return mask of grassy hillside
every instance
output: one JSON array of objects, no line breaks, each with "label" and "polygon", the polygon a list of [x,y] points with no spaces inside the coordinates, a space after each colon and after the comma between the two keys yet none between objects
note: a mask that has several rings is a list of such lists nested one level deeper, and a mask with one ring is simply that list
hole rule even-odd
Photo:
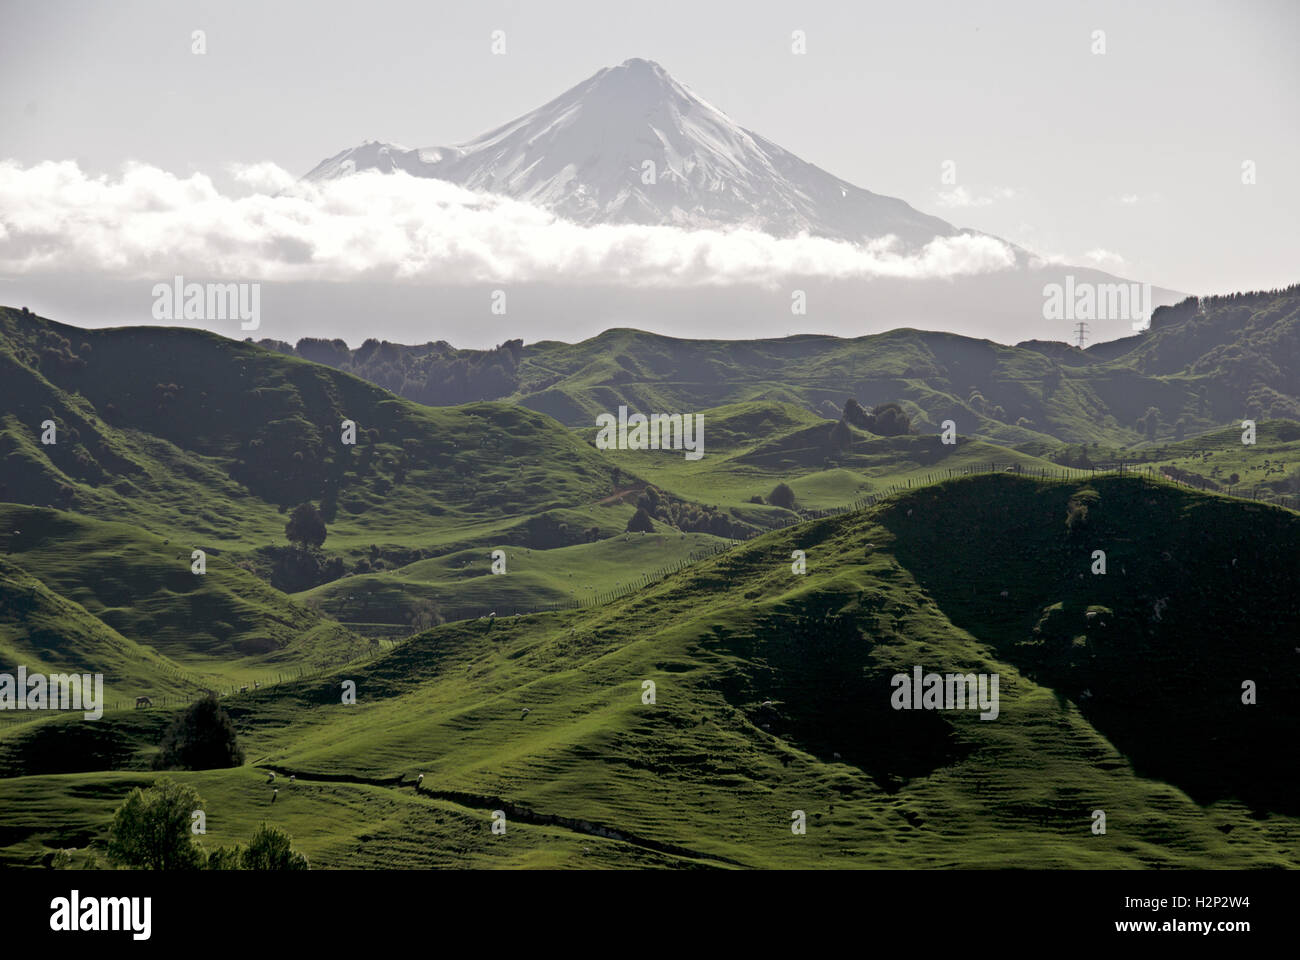
[{"label": "grassy hillside", "polygon": [[[841,507],[889,485],[916,482],[935,475],[988,463],[1019,464],[1026,470],[1054,468],[1054,464],[1042,458],[960,435],[954,445],[943,444],[938,434],[883,437],[853,428],[853,443],[847,448],[837,447],[831,436],[835,423],[788,404],[752,401],[703,411],[706,457],[690,462],[678,451],[604,451],[608,459],[628,472],[689,499],[722,506],[750,523],[767,526],[790,520],[788,511],[752,502],[755,496],[766,499],[777,483],[788,483],[797,495],[797,509],[824,510]],[[594,443],[596,427],[579,429],[579,434]]]},{"label": "grassy hillside", "polygon": [[[0,371],[15,388],[0,417],[0,500],[51,507],[102,520],[128,522],[176,545],[200,546],[290,592],[309,589],[345,575],[388,571],[429,558],[512,545],[534,550],[580,545],[622,534],[635,508],[618,497],[609,460],[556,421],[521,407],[496,402],[437,409],[407,402],[349,375],[271,351],[197,331],[165,328],[81,330],[10,310],[0,310]],[[329,530],[323,553],[290,550],[284,530],[289,508],[304,501],[318,505]],[[602,562],[622,564],[613,581],[643,573],[639,556],[606,554]],[[343,420],[356,423],[356,445],[342,443]],[[46,420],[55,423],[57,443],[41,443]],[[165,383],[157,382],[158,356],[167,356]],[[625,487],[638,479],[624,470]]]},{"label": "grassy hillside", "polygon": [[[1132,478],[1097,477],[1088,485],[989,474],[925,486],[868,509],[774,531],[600,607],[523,617],[445,624],[337,674],[228,699],[253,765],[297,774],[272,811],[268,787],[248,769],[180,775],[220,802],[223,842],[266,815],[287,826],[321,865],[415,868],[442,864],[771,867],[1296,867],[1300,824],[1290,758],[1300,716],[1294,648],[1300,517],[1292,512]],[[115,802],[147,773],[43,774],[0,780],[12,862],[33,862],[54,846],[83,846],[102,829]],[[964,711],[894,711],[889,678],[916,665],[928,671],[999,674],[1001,699],[997,720]],[[139,715],[103,721],[144,757],[150,735]],[[491,835],[490,813],[505,809],[511,825],[505,838]],[[1258,705],[1241,704],[1241,680],[1258,683]],[[358,705],[340,703],[342,679],[357,683]],[[1090,573],[1093,549],[1107,550],[1107,574]],[[807,836],[790,833],[792,811],[807,815]],[[1106,810],[1107,834],[1089,830],[1096,809]],[[790,571],[795,549],[806,551],[807,573]],[[11,752],[31,730],[5,735]],[[642,702],[646,680],[655,682],[654,703]]]},{"label": "grassy hillside", "polygon": [[[1243,447],[1237,422],[1252,407],[1289,415],[1290,360],[1258,364],[1260,344],[1286,348],[1295,317],[1293,292],[1180,305],[1133,342],[1090,351],[1037,343],[1012,347],[908,330],[869,338],[695,343],[615,330],[582,345],[512,343],[482,354],[435,346],[440,403],[467,391],[502,399],[426,407],[293,352],[181,329],[83,330],[0,309],[0,486],[0,668],[104,673],[111,710],[102,718],[0,715],[0,864],[39,865],[58,847],[90,852],[126,791],[153,778],[150,764],[175,707],[208,686],[222,691],[248,755],[243,768],[182,774],[210,801],[208,846],[243,841],[262,818],[284,824],[318,867],[1300,867],[1293,745],[1300,730],[1294,637],[1300,632],[1300,514],[1262,502],[1294,495],[1300,425],[1259,415],[1258,444]],[[703,414],[706,455],[594,449],[594,414],[618,408]],[[1000,713],[892,709],[890,677],[922,670],[999,675]],[[887,437],[839,420],[845,398],[902,402],[919,432]],[[366,374],[412,359],[407,349],[373,343],[356,354],[319,341],[297,352]],[[1126,476],[1030,479],[1120,458],[1199,487]],[[286,544],[288,511],[305,501],[320,508],[327,536],[319,548]],[[940,420],[957,421],[959,442],[939,443]],[[169,701],[150,711],[128,707],[139,693]],[[648,533],[625,532],[639,509],[651,515]],[[770,502],[780,483],[794,490],[794,507]],[[356,446],[339,442],[343,419],[356,421]],[[267,676],[280,681],[242,694],[227,691]],[[191,550],[206,551],[207,573],[191,573]],[[496,810],[511,824],[505,838],[489,831]],[[1091,833],[1094,810],[1107,812],[1107,834]],[[43,420],[55,421],[58,443],[42,444]],[[807,835],[790,832],[793,812],[807,815]],[[341,702],[344,681],[356,683],[357,704]],[[283,777],[273,808],[267,772]]]},{"label": "grassy hillside", "polygon": [[[12,673],[16,666],[25,665],[30,673],[50,674],[69,673],[104,674],[104,698],[109,706],[141,695],[181,698],[193,697],[200,688],[178,663],[119,633],[82,607],[55,592],[7,558],[0,558],[0,670]],[[41,718],[37,713],[3,714],[4,722],[19,722]]]},{"label": "grassy hillside", "polygon": [[[569,430],[543,415],[504,402],[433,408],[403,401],[350,375],[276,352],[197,331],[165,328],[81,330],[11,310],[0,312],[0,358],[17,389],[0,422],[0,457],[6,465],[0,498],[133,525],[159,542],[131,557],[173,544],[167,570],[186,583],[189,549],[202,548],[232,577],[246,571],[372,636],[393,637],[439,618],[502,609],[538,609],[597,596],[701,549],[701,537],[746,537],[796,518],[787,510],[751,501],[783,481],[795,487],[799,510],[836,509],[888,483],[919,479],[941,464],[952,469],[987,460],[1038,464],[1034,458],[964,438],[957,448],[938,446],[934,437],[881,438],[859,432],[853,451],[827,450],[831,422],[793,403],[749,402],[707,411],[707,456],[703,461],[594,449],[589,430]],[[177,642],[216,654],[208,666],[183,658],[197,670],[226,671],[217,661],[269,653],[285,644],[236,611],[203,607],[196,635]],[[99,564],[98,551],[67,549],[50,575],[55,590],[77,585],[72,600],[114,608],[110,623],[133,637],[145,634],[150,616],[110,597],[89,600],[82,564]],[[654,514],[659,535],[677,538],[669,548],[645,551],[621,538],[649,482],[666,505]],[[322,550],[302,551],[285,544],[287,509],[305,500],[319,505],[329,531]],[[491,550],[509,548],[520,558],[532,551],[565,551],[535,564],[511,565],[508,577],[489,577]],[[173,594],[155,595],[161,570],[119,576],[165,607]],[[183,624],[208,597],[181,590],[173,618]],[[343,445],[340,426],[345,418],[357,423],[357,444]],[[57,443],[41,443],[44,421],[57,425]],[[167,356],[165,383],[158,381],[156,357]],[[26,524],[30,536],[48,513]]]},{"label": "grassy hillside", "polygon": [[349,660],[369,649],[365,641],[309,609],[299,605],[214,551],[208,558],[205,575],[192,573],[191,548],[206,548],[206,543],[174,543],[126,524],[106,523],[51,509],[0,505],[0,522],[7,558],[62,598],[73,603],[140,648],[155,651],[196,679],[212,685],[264,675],[276,667],[315,667]]},{"label": "grassy hillside", "polygon": [[812,412],[830,413],[852,395],[867,405],[899,400],[927,431],[947,418],[956,420],[962,433],[1009,444],[1043,441],[1127,445],[1147,436],[1139,422],[1153,406],[1159,411],[1156,438],[1172,437],[1180,421],[1186,434],[1205,432],[1244,417],[1300,419],[1300,288],[1188,300],[1156,310],[1147,332],[1085,349],[1033,340],[1012,347],[944,333],[902,329],[853,339],[808,335],[761,341],[682,340],[629,329],[613,329],[580,343],[510,341],[491,351],[460,350],[445,342],[409,346],[369,340],[354,350],[341,341],[302,340],[295,346],[266,341],[267,346],[347,370],[412,399],[436,405],[486,399],[509,399],[575,427],[593,423],[596,415],[625,404],[644,413],[694,412],[738,402],[763,401],[797,404]]},{"label": "grassy hillside", "polygon": [[[412,563],[386,573],[355,575],[298,594],[294,597],[363,632],[404,635],[436,622],[476,617],[499,611],[503,615],[573,603],[590,603],[606,593],[623,589],[640,577],[631,571],[652,572],[683,561],[693,554],[716,548],[722,541],[712,535],[662,530],[653,534],[625,534],[594,542],[544,550],[502,545],[506,573],[493,574],[491,555],[480,550],[461,551]],[[390,625],[408,628],[397,631],[373,629]]]},{"label": "grassy hillside", "polygon": [[[437,517],[477,522],[594,501],[608,491],[597,455],[536,413],[500,404],[469,405],[446,411],[408,403],[349,375],[207,333],[167,327],[85,331],[6,310],[1,312],[0,362],[16,387],[5,411],[0,446],[6,464],[4,500],[67,507],[107,519],[141,518],[156,532],[181,531],[227,546],[284,539],[281,509],[308,500],[320,502],[338,541],[367,543]],[[52,418],[62,434],[55,445],[40,445],[40,424]],[[341,442],[342,421],[354,420],[359,431],[353,447]],[[156,382],[159,356],[166,356],[167,383]]]}]

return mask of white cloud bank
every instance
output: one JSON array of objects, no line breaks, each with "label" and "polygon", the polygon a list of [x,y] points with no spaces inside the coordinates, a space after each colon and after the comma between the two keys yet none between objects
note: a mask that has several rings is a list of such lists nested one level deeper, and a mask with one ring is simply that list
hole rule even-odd
[{"label": "white cloud bank", "polygon": [[389,280],[416,283],[516,282],[543,281],[667,286],[769,284],[781,276],[944,278],[1012,269],[1013,250],[994,238],[969,234],[937,239],[908,254],[890,237],[860,245],[816,237],[777,238],[752,230],[685,230],[673,227],[630,225],[578,226],[527,203],[471,192],[446,182],[394,174],[366,173],[321,184],[303,183],[269,162],[232,168],[236,181],[251,193],[223,194],[206,174],[182,178],[152,166],[132,164],[117,178],[87,176],[74,161],[46,162],[27,167],[0,161],[0,271],[9,274],[98,271],[153,278],[182,274],[269,281]]}]

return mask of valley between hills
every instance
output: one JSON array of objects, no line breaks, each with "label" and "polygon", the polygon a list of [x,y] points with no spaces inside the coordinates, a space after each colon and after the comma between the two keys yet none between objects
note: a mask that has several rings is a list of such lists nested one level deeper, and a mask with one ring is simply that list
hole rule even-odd
[{"label": "valley between hills", "polygon": [[[217,693],[247,755],[241,767],[166,772],[197,789],[207,804],[206,848],[243,841],[264,819],[284,827],[315,868],[543,867],[792,868],[1259,868],[1300,866],[1296,753],[1300,705],[1300,408],[1296,405],[1300,296],[1294,288],[1161,307],[1146,333],[1086,350],[1031,341],[1014,346],[907,329],[853,340],[805,336],[776,341],[686,341],[621,329],[578,344],[510,342],[490,351],[377,343],[238,341],[179,327],[84,329],[5,307],[0,316],[0,669],[105,674],[103,718],[0,711],[0,864],[32,868],[69,849],[74,866],[94,854],[125,794],[164,775],[151,767],[170,719],[207,690]],[[705,455],[595,448],[596,417],[625,405],[644,412],[697,413],[705,424]],[[999,716],[890,708],[891,676],[925,670],[1000,676]],[[321,518],[320,538],[291,539],[285,525],[305,503]],[[339,442],[342,422],[355,423],[356,445]],[[493,811],[505,813],[507,834],[492,833]]]}]

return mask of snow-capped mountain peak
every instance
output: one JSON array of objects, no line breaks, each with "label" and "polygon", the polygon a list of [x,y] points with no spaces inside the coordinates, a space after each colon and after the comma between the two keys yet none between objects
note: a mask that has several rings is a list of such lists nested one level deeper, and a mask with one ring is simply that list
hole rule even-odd
[{"label": "snow-capped mountain peak", "polygon": [[602,70],[532,112],[459,146],[412,149],[373,140],[329,158],[306,175],[309,180],[326,180],[370,169],[444,179],[473,190],[500,194],[535,203],[575,222],[665,224],[694,228],[750,227],[780,236],[807,234],[857,241],[893,234],[909,247],[960,232],[947,222],[918,212],[903,201],[878,195],[839,179],[743,127],[673,78],[654,61],[636,58]]}]

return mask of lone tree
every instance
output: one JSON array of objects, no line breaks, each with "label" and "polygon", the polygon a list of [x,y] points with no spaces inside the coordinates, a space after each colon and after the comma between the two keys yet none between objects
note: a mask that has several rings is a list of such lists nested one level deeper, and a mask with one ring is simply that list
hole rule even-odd
[{"label": "lone tree", "polygon": [[244,752],[238,743],[236,731],[229,715],[219,704],[214,696],[210,695],[194,703],[173,720],[164,733],[159,752],[154,759],[155,769],[189,769],[196,770],[241,766],[244,760]]},{"label": "lone tree", "polygon": [[301,504],[294,509],[285,527],[285,533],[290,542],[298,545],[301,550],[310,547],[320,547],[326,539],[327,532],[325,523],[319,510],[309,502]]},{"label": "lone tree", "polygon": [[844,406],[842,419],[852,425],[865,430],[871,430],[872,424],[870,416],[867,412],[855,398],[848,398]]},{"label": "lone tree", "polygon": [[626,528],[626,532],[638,532],[651,533],[654,529],[652,519],[650,515],[644,507],[638,507],[635,513],[629,521]]},{"label": "lone tree", "polygon": [[782,482],[776,486],[768,496],[767,500],[769,504],[786,509],[794,509],[796,498],[793,490],[786,483]]},{"label": "lone tree", "polygon": [[292,838],[284,829],[263,822],[250,840],[247,848],[242,851],[240,858],[240,864],[243,870],[310,870],[306,856],[292,849]]},{"label": "lone tree", "polygon": [[874,421],[872,432],[882,436],[900,436],[908,434],[911,429],[911,422],[910,418],[898,403],[890,402],[878,405],[871,410]]},{"label": "lone tree", "polygon": [[116,865],[139,869],[168,870],[200,869],[205,865],[204,852],[192,838],[190,830],[192,813],[203,808],[203,801],[194,788],[167,778],[162,778],[146,791],[135,787],[114,814],[106,849],[109,859]]}]

